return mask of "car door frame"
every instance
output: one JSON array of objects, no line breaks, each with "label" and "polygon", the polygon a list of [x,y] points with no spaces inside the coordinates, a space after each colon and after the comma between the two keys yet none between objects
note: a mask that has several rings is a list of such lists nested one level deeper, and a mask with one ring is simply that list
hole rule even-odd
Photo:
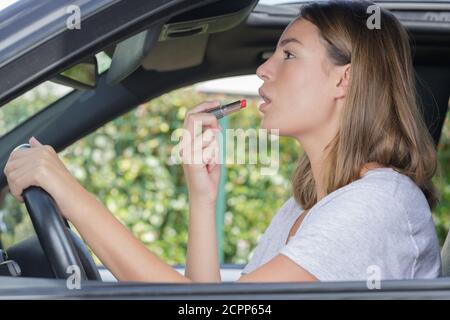
[{"label": "car door frame", "polygon": [[[144,30],[154,24],[161,23],[168,20],[172,17],[192,9],[219,0],[135,0],[132,7],[126,0],[111,0],[108,4],[101,7],[95,12],[86,16],[81,15],[81,28],[73,30],[68,28],[65,21],[56,21],[58,31],[43,42],[39,42],[39,33],[44,31],[38,26],[34,26],[35,37],[29,40],[28,46],[31,50],[25,51],[7,63],[0,66],[0,105],[3,105],[47,79],[51,78],[60,72],[70,67],[90,53],[98,52],[106,46],[119,42],[125,38]],[[65,0],[68,7],[74,1]],[[20,45],[13,42],[11,46]],[[40,59],[32,59],[37,56]],[[96,0],[85,0],[89,2]]]},{"label": "car door frame", "polygon": [[297,283],[205,283],[185,284],[143,283],[121,282],[113,283],[89,281],[80,283],[80,288],[75,288],[68,286],[66,281],[62,280],[25,278],[0,277],[0,299],[129,299],[168,300],[329,300],[354,299],[358,300],[391,299],[450,299],[450,278],[441,278],[426,280],[391,280],[381,281],[379,287],[374,287],[364,281]]},{"label": "car door frame", "polygon": [[[0,298],[16,297],[85,298],[113,297],[120,298],[170,299],[175,298],[209,299],[213,298],[224,299],[337,299],[434,298],[450,298],[450,278],[441,278],[430,280],[414,280],[386,281],[381,283],[381,289],[369,290],[366,282],[306,283],[234,283],[212,284],[191,284],[187,285],[167,284],[99,283],[91,282],[84,284],[82,290],[68,290],[62,280],[38,279],[1,278],[0,283],[7,284],[0,289]],[[135,12],[126,15],[128,22],[125,29],[122,19],[114,22],[114,18],[124,11],[125,0],[115,2],[108,10],[99,12],[105,25],[104,36],[97,39],[87,36],[80,36],[74,43],[70,53],[61,52],[61,56],[52,56],[42,61],[24,64],[30,68],[10,78],[10,88],[4,82],[0,82],[1,86],[0,105],[14,98],[73,64],[89,52],[94,53],[112,42],[118,42],[132,32],[136,33],[148,27],[149,22],[159,22],[167,18],[168,9],[177,6],[178,12],[213,1],[190,1],[190,6],[181,6],[185,1],[172,1],[164,9],[144,14]],[[0,81],[13,72],[15,68],[24,68],[23,63],[45,52],[55,50],[63,41],[65,32],[9,63],[0,70]],[[114,101],[116,108],[111,114],[111,120],[125,110],[121,103],[125,103],[127,107],[142,100],[126,90],[126,84],[122,87],[125,98]],[[23,132],[23,135],[11,140],[11,135],[5,137],[9,147],[16,140],[22,140],[30,130],[34,130],[41,125],[49,111],[37,116],[27,124],[35,123]],[[79,139],[79,131],[78,136],[49,139],[59,150]],[[67,103],[67,107],[71,106],[69,102],[80,97],[81,93],[75,92],[57,103]],[[88,28],[103,27],[102,22],[86,21]],[[84,135],[96,129],[92,124],[86,124]],[[150,2],[143,0],[135,0],[144,6]],[[88,109],[95,101],[88,102],[84,108]],[[114,97],[99,96],[99,98],[114,99]],[[5,182],[3,174],[1,182],[3,186]],[[221,76],[213,73],[210,77]],[[41,70],[37,66],[47,66]],[[3,155],[2,159],[3,165],[6,160]],[[181,78],[180,85],[184,82]]]}]

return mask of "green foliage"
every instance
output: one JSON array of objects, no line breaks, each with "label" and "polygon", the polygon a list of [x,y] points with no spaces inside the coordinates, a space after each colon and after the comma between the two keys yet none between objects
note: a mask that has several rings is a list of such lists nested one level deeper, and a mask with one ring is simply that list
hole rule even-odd
[{"label": "green foliage", "polygon": [[[225,102],[234,100],[238,97],[199,94],[191,87],[172,92],[139,106],[123,116],[109,123],[65,150],[61,154],[63,160],[75,177],[91,192],[96,195],[123,224],[150,249],[167,262],[173,264],[184,264],[187,244],[188,208],[187,191],[181,166],[171,164],[170,159],[171,152],[178,140],[172,141],[171,136],[175,129],[181,128],[186,110],[206,100],[218,99]],[[224,220],[224,254],[226,263],[245,263],[274,214],[291,193],[290,178],[301,150],[293,139],[280,138],[280,165],[276,175],[261,176],[260,169],[265,165],[239,164],[227,165],[226,199],[226,210]],[[450,225],[450,118],[446,123],[438,150],[444,179],[435,181],[442,194],[441,204],[433,213],[441,244]],[[17,204],[11,196],[6,196],[1,213],[6,230],[2,234],[2,239],[6,245],[17,242],[32,231],[23,206]],[[231,128],[259,128],[260,117],[256,108],[257,100],[249,100],[249,108],[230,117]],[[35,105],[45,103],[36,97],[35,101],[26,101],[33,111]]]},{"label": "green foliage", "polygon": [[[62,153],[65,162],[69,169],[88,190],[97,196],[120,221],[151,250],[168,262],[173,264],[184,263],[187,243],[188,209],[187,191],[181,166],[170,164],[171,151],[179,140],[172,141],[171,136],[174,130],[181,128],[187,109],[207,100],[218,99],[231,102],[236,97],[215,96],[198,94],[191,87],[170,93],[143,105],[99,129],[95,133],[76,143]],[[283,138],[280,145],[289,166],[283,167],[277,175],[264,177],[259,174],[260,165],[228,165],[228,180],[226,184],[227,208],[225,216],[225,261],[240,263],[247,261],[250,251],[256,246],[258,238],[266,228],[274,211],[278,208],[289,194],[289,177],[296,155],[295,143]],[[248,109],[244,112],[232,116],[233,127],[257,127],[260,120],[256,112],[256,101],[251,101]]]},{"label": "green foliage", "polygon": [[434,177],[433,181],[441,194],[440,204],[433,210],[433,216],[441,246],[443,243],[450,227],[450,111],[448,111],[446,120],[443,127],[440,142],[438,145],[438,151],[439,167],[438,174]]},{"label": "green foliage", "polygon": [[45,82],[32,90],[13,100],[1,108],[0,113],[0,136],[2,136],[31,116],[46,107],[71,90],[66,87],[55,84],[49,82]]}]

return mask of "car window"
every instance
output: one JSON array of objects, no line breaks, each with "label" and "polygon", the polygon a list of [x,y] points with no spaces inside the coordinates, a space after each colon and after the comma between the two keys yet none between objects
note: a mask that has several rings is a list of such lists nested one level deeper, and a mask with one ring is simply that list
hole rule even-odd
[{"label": "car window", "polygon": [[440,203],[433,211],[433,216],[437,231],[440,243],[442,246],[444,242],[450,227],[450,99],[449,101],[449,107],[447,111],[446,119],[443,126],[440,141],[437,147],[438,153],[439,169],[433,180],[441,195]]},{"label": "car window", "polygon": [[[65,86],[46,81],[10,102],[0,108],[0,137],[2,137],[32,116],[67,94],[74,90]],[[19,205],[5,187],[0,194],[0,248],[5,249],[18,242],[34,234],[34,230],[25,208],[23,205]]]},{"label": "car window", "polygon": [[[182,126],[185,114],[188,109],[204,101],[217,99],[226,103],[245,97],[248,102],[248,108],[221,120],[221,126],[231,129],[258,128],[261,119],[257,107],[260,101],[256,91],[262,83],[254,76],[244,76],[205,82],[173,91],[141,105],[109,123],[62,151],[60,155],[67,167],[83,186],[99,198],[120,221],[144,244],[169,264],[185,264],[188,224],[188,197],[181,166],[172,164],[170,155],[177,141],[175,131]],[[226,178],[219,194],[217,217],[220,256],[223,263],[243,264],[247,263],[260,238],[278,209],[290,194],[290,180],[300,149],[293,139],[281,137],[279,141],[279,167],[274,174],[265,175],[261,173],[262,163],[250,164],[227,163],[225,167]],[[441,244],[446,236],[450,222],[450,135],[450,113],[448,113],[438,148],[438,155],[443,178],[434,180],[442,196],[442,202],[432,211]],[[0,198],[0,230],[4,248],[34,233],[23,203],[19,205],[5,189]],[[246,146],[246,154],[253,152]]]},{"label": "car window", "polygon": [[0,137],[1,137],[27,119],[51,104],[72,91],[74,89],[48,81],[46,81],[15,99],[0,108]]},{"label": "car window", "polygon": [[101,74],[108,70],[110,68],[112,61],[112,60],[105,52],[101,51],[95,55],[97,60],[98,66],[98,74]]},{"label": "car window", "polygon": [[[0,138],[34,115],[75,90],[75,89],[49,81],[46,81],[13,100],[0,108]],[[6,248],[34,234],[34,230],[24,205],[19,205],[9,193],[6,187],[0,194],[0,248]],[[101,74],[108,70],[111,64],[111,59],[105,52],[100,52],[95,55],[98,63],[98,74]]]},{"label": "car window", "polygon": [[[35,114],[49,106],[56,101],[75,90],[73,88],[63,85],[55,83],[50,81],[46,81],[13,100],[0,108],[0,137],[1,137]],[[111,64],[111,59],[107,54],[102,51],[95,55],[98,65],[98,74],[101,74],[108,70]]]},{"label": "car window", "polygon": [[[231,129],[259,128],[261,118],[257,109],[259,102],[256,91],[261,84],[255,76],[246,76],[205,82],[171,92],[142,105],[106,125],[68,148],[62,153],[64,162],[86,188],[97,196],[135,236],[154,252],[171,264],[185,264],[187,238],[188,200],[181,165],[171,165],[170,154],[175,142],[170,140],[175,129],[181,127],[186,111],[203,101],[216,99],[226,102],[246,97],[249,105],[247,109],[221,120],[221,126]],[[279,167],[273,174],[265,175],[261,174],[262,163],[229,164],[225,166],[226,179],[219,194],[217,212],[217,226],[219,242],[219,253],[222,263],[241,264],[247,263],[263,233],[274,215],[291,193],[290,181],[300,150],[298,144],[292,139],[281,137],[279,141]],[[438,150],[438,154],[443,178],[434,180],[442,196],[442,202],[432,211],[441,244],[444,240],[450,224],[450,146],[450,112],[447,116]],[[246,147],[246,154],[253,153]]]}]

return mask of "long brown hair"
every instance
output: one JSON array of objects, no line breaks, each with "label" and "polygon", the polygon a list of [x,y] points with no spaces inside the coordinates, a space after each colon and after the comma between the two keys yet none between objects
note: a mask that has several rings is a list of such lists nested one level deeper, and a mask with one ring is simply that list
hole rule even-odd
[{"label": "long brown hair", "polygon": [[[327,50],[328,57],[333,64],[341,66],[351,63],[350,82],[341,116],[338,133],[326,147],[326,157],[324,175],[324,183],[327,194],[360,178],[360,171],[366,162],[377,162],[410,177],[422,190],[431,209],[439,202],[440,195],[431,180],[438,167],[435,144],[421,114],[422,108],[416,91],[414,73],[408,34],[395,16],[386,10],[380,8],[380,29],[369,29],[366,23],[371,14],[367,12],[368,7],[375,4],[368,1],[330,1],[307,4],[303,6],[298,19],[305,19],[318,27],[321,39]],[[295,200],[305,209],[310,208],[318,201],[311,166],[307,154],[303,152],[293,176],[293,192]]]}]

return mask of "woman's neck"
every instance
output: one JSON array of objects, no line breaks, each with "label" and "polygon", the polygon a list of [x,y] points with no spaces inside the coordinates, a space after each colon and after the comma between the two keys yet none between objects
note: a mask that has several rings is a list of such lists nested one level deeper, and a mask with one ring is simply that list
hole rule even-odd
[{"label": "woman's neck", "polygon": [[[326,186],[324,180],[325,163],[324,162],[325,156],[324,152],[318,152],[317,149],[309,152],[305,149],[309,159],[314,180],[317,197],[317,201],[318,201],[327,195],[326,192]],[[377,168],[382,168],[386,166],[374,161],[375,162],[371,162],[365,163],[362,167],[360,171],[360,178],[364,175],[370,170]]]},{"label": "woman's neck", "polygon": [[318,202],[321,199],[326,196],[326,188],[323,180],[324,164],[323,157],[323,153],[315,154],[311,154],[311,157],[307,152],[309,158],[312,172],[315,184],[316,193]]}]

